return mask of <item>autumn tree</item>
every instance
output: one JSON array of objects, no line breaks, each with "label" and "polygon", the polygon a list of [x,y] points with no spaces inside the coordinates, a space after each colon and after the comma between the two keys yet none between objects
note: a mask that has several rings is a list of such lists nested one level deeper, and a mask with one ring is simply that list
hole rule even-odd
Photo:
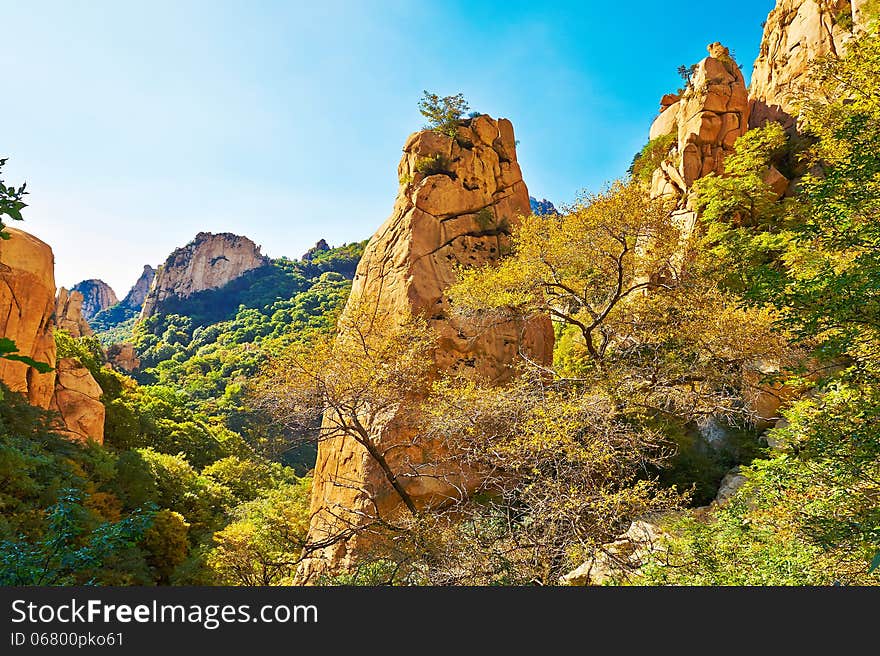
[{"label": "autumn tree", "polygon": [[240,506],[233,511],[233,522],[213,535],[214,546],[208,557],[208,564],[221,583],[232,585],[266,586],[290,584],[305,547],[309,523],[310,479],[304,478],[293,484],[280,485],[261,496]]},{"label": "autumn tree", "polygon": [[548,312],[557,325],[556,376],[574,379],[594,390],[603,389],[620,409],[693,419],[713,415],[748,417],[743,390],[748,384],[747,369],[763,357],[786,358],[785,339],[771,334],[772,313],[765,309],[738,308],[734,297],[718,289],[710,264],[694,246],[695,239],[674,222],[668,203],[650,198],[642,186],[633,181],[616,183],[602,193],[586,196],[568,211],[555,215],[527,216],[513,232],[513,253],[498,265],[462,272],[460,282],[450,291],[460,313],[479,323],[514,314],[526,317]]},{"label": "autumn tree", "polygon": [[[419,450],[421,434],[415,427],[419,419],[407,407],[427,393],[436,366],[432,355],[435,337],[433,331],[419,318],[396,320],[373,304],[352,299],[339,322],[337,336],[320,336],[310,343],[294,345],[267,366],[264,377],[254,386],[256,405],[275,419],[277,428],[318,443],[334,440],[349,441],[365,451],[367,458],[380,470],[383,481],[398,499],[400,506],[413,515],[419,511],[407,489],[407,482],[421,474],[421,467],[431,465],[411,460],[409,454]],[[307,546],[306,553],[370,530],[393,530],[392,518],[382,514],[375,502],[376,490],[367,489],[362,482],[333,477],[320,483],[337,487],[349,494],[361,493],[372,500],[374,506],[366,515],[342,504],[322,510],[333,528],[327,536]],[[373,428],[391,421],[409,437],[400,442],[388,442]]]}]

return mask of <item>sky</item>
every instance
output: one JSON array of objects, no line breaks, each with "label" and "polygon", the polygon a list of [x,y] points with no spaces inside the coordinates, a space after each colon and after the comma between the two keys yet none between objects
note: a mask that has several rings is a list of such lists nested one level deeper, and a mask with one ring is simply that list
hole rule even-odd
[{"label": "sky", "polygon": [[398,185],[396,168],[406,137],[425,123],[416,106],[424,89],[444,95],[463,93],[473,110],[512,119],[519,142],[518,158],[531,195],[563,204],[622,175],[645,141],[661,96],[682,85],[675,69],[706,57],[706,44],[719,40],[733,50],[748,80],[772,0],[744,0],[735,6],[679,0],[614,2],[570,1],[367,2],[211,1],[139,2],[0,0],[3,29],[0,57],[5,89],[0,107],[0,157],[10,158],[2,173],[6,184],[28,182],[28,204],[21,227],[52,245],[56,259],[56,284],[68,287],[86,278],[102,278],[122,297],[147,263],[155,266],[201,231],[248,235],[271,257],[299,257],[321,237],[335,245],[368,238],[390,214]]}]

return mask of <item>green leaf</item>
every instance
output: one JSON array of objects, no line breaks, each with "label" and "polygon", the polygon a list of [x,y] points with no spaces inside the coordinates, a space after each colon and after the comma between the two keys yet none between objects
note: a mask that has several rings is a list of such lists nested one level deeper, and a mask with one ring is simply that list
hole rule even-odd
[{"label": "green leaf", "polygon": [[7,354],[0,356],[8,360],[21,362],[33,368],[42,374],[48,373],[54,369],[46,363],[36,361],[29,357],[12,354]]},{"label": "green leaf", "polygon": [[880,565],[880,552],[877,552],[872,559],[871,564],[869,568],[868,573],[873,573]]},{"label": "green leaf", "polygon": [[18,349],[14,341],[3,336],[0,340],[0,354],[13,353],[17,352]]}]

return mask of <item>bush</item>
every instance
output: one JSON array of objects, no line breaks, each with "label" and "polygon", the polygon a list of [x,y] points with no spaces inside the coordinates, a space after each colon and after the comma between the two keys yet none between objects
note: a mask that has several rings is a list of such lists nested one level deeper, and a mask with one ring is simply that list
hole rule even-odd
[{"label": "bush", "polygon": [[418,159],[415,164],[415,171],[423,174],[427,176],[439,174],[449,174],[449,160],[443,154],[437,154],[430,157],[423,157]]},{"label": "bush", "polygon": [[647,184],[651,182],[653,173],[670,154],[677,141],[677,136],[673,133],[658,137],[649,141],[634,158],[628,172],[635,180]]}]

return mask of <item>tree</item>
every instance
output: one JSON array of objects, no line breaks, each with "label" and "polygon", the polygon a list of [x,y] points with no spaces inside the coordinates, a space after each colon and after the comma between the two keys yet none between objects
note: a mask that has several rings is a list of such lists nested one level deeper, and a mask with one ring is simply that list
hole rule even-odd
[{"label": "tree", "polygon": [[[789,347],[786,335],[771,330],[776,317],[769,308],[743,307],[735,294],[719,289],[713,259],[696,247],[700,235],[681,232],[663,201],[649,199],[648,192],[636,182],[617,183],[603,193],[588,197],[557,216],[528,216],[512,231],[513,253],[497,265],[464,272],[450,291],[457,312],[478,326],[488,327],[496,321],[548,313],[555,319],[556,342],[554,367],[543,372],[552,380],[605,396],[622,418],[659,428],[680,448],[660,474],[668,483],[696,484],[695,501],[710,501],[724,472],[737,461],[753,457],[758,448],[752,427],[755,400],[768,389],[767,363],[783,371],[797,364],[800,353]],[[724,449],[702,448],[701,430],[720,423],[730,437]]]},{"label": "tree", "polygon": [[283,585],[291,583],[305,546],[310,516],[309,510],[311,483],[310,478],[303,478],[292,484],[285,484],[269,491],[263,496],[241,505],[233,511],[234,521],[213,536],[215,545],[208,557],[208,563],[220,582],[233,585]]},{"label": "tree", "polygon": [[648,466],[662,463],[669,452],[658,429],[633,423],[617,412],[606,396],[567,385],[550,385],[542,375],[525,375],[502,387],[483,381],[441,380],[424,411],[430,419],[426,430],[444,443],[444,451],[463,468],[480,473],[477,489],[441,511],[409,518],[409,534],[397,542],[393,560],[404,565],[398,573],[424,583],[448,585],[556,584],[559,577],[598,551],[638,516],[678,508],[687,498],[673,489],[664,489],[644,474]]},{"label": "tree", "polygon": [[[3,217],[6,216],[14,220],[23,221],[21,210],[28,206],[22,200],[27,193],[25,182],[18,189],[13,185],[8,187],[0,176],[0,239],[9,239],[9,234],[4,231]],[[6,163],[9,158],[2,158],[0,161],[0,170]]]},{"label": "tree", "polygon": [[[418,419],[406,411],[407,403],[426,395],[436,366],[432,357],[435,335],[422,319],[410,317],[398,320],[372,304],[353,297],[339,321],[337,337],[319,335],[311,344],[294,344],[267,366],[262,380],[255,385],[255,405],[275,419],[279,428],[304,440],[319,442],[337,440],[342,444],[349,441],[364,450],[366,458],[380,470],[384,483],[408,513],[415,515],[419,512],[406,487],[408,480],[419,475],[419,464],[409,459],[409,453],[420,452],[419,433],[414,426]],[[360,534],[394,528],[390,517],[383,516],[375,502],[377,492],[350,480],[333,477],[320,483],[340,488],[343,494],[362,495],[373,502],[374,508],[365,513],[341,505],[321,509],[328,535],[306,546],[305,554]],[[413,437],[401,443],[391,443],[373,428],[393,420],[398,427],[409,426]]]},{"label": "tree", "polygon": [[88,582],[87,576],[99,567],[102,561],[123,549],[136,545],[151,522],[152,513],[136,511],[118,522],[105,522],[89,531],[87,511],[83,508],[79,491],[71,489],[63,492],[56,503],[46,509],[46,531],[36,539],[0,540],[0,585],[66,585]]},{"label": "tree", "polygon": [[678,75],[680,76],[686,85],[690,83],[692,77],[696,70],[697,66],[696,64],[693,64],[689,66],[684,65],[680,65],[677,70]]},{"label": "tree", "polygon": [[461,93],[451,96],[442,97],[424,90],[423,97],[418,104],[420,112],[428,121],[426,128],[454,138],[456,135],[459,122],[470,108]]}]

